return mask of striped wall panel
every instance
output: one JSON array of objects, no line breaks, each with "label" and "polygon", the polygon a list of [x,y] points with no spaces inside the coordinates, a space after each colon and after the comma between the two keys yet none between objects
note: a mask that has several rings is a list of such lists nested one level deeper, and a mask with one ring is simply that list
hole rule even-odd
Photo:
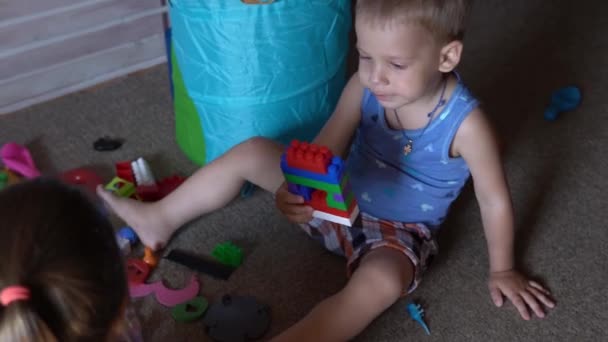
[{"label": "striped wall panel", "polygon": [[162,63],[166,61],[162,15],[166,9],[160,0],[4,0],[0,0],[0,114],[8,113],[28,106],[86,88],[107,80]]}]

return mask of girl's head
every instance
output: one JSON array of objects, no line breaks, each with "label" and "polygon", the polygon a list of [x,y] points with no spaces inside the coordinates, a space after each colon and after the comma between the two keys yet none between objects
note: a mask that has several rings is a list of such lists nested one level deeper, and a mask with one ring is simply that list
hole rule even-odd
[{"label": "girl's head", "polygon": [[442,74],[453,71],[460,61],[463,46],[462,41],[464,33],[465,21],[469,5],[469,0],[357,0],[356,19],[357,46],[360,55],[359,76],[363,85],[372,90],[377,96],[379,101],[387,108],[396,108],[416,101],[437,87]]},{"label": "girl's head", "polygon": [[124,268],[111,225],[95,206],[80,192],[55,181],[41,179],[10,186],[0,192],[0,291],[15,285],[28,291],[26,298],[16,299],[5,305],[0,304],[0,341],[102,341],[110,339],[111,332],[122,312],[127,296],[126,278]]}]

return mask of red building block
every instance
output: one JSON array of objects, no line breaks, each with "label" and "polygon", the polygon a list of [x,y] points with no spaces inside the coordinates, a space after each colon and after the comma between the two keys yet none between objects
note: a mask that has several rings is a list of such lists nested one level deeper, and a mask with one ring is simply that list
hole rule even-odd
[{"label": "red building block", "polygon": [[136,192],[140,199],[145,202],[151,202],[159,200],[162,198],[162,194],[160,192],[159,186],[155,184],[153,185],[140,185],[136,187]]},{"label": "red building block", "polygon": [[181,176],[176,175],[172,175],[174,176],[167,177],[157,182],[157,186],[158,184],[160,198],[164,197],[174,190],[186,180],[186,178]]},{"label": "red building block", "polygon": [[135,177],[132,170],[131,165],[131,161],[123,161],[125,162],[120,162],[115,164],[116,174],[116,176],[120,178],[130,182],[134,184],[136,183]]},{"label": "red building block", "polygon": [[287,150],[286,160],[289,167],[296,168],[326,175],[328,166],[331,164],[331,160],[333,156],[332,152],[326,147],[313,144],[309,144],[305,142],[301,142],[297,140],[293,140],[290,146]]},{"label": "red building block", "polygon": [[148,277],[151,271],[150,266],[141,259],[128,259],[126,265],[126,271],[129,285],[136,285],[144,283]]}]

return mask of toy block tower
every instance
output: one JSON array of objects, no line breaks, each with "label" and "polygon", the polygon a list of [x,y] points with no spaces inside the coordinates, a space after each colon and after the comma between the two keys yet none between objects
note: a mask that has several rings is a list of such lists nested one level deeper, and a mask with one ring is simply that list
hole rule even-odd
[{"label": "toy block tower", "polygon": [[304,198],[307,204],[314,208],[313,216],[341,224],[351,226],[359,213],[358,205],[349,183],[349,178],[345,171],[343,160],[339,157],[333,155],[327,147],[293,140],[281,158],[281,168],[287,181],[290,192],[300,195]]}]

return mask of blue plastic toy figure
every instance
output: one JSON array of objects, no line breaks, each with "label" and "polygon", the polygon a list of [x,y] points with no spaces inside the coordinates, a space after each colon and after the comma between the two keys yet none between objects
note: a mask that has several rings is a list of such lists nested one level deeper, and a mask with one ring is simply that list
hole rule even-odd
[{"label": "blue plastic toy figure", "polygon": [[551,97],[551,102],[545,111],[544,116],[546,120],[551,121],[556,120],[558,116],[561,112],[570,111],[574,109],[579,106],[581,101],[582,97],[580,89],[574,86],[569,86],[560,89],[554,92]]},{"label": "blue plastic toy figure", "polygon": [[133,245],[137,243],[138,239],[137,235],[134,230],[130,227],[126,226],[119,230],[118,235],[119,236],[129,241],[129,243]]},{"label": "blue plastic toy figure", "polygon": [[420,304],[417,304],[413,302],[410,302],[407,306],[408,313],[410,314],[411,318],[421,325],[427,334],[428,335],[430,335],[430,331],[428,327],[423,318],[424,316],[424,310],[422,309]]}]

